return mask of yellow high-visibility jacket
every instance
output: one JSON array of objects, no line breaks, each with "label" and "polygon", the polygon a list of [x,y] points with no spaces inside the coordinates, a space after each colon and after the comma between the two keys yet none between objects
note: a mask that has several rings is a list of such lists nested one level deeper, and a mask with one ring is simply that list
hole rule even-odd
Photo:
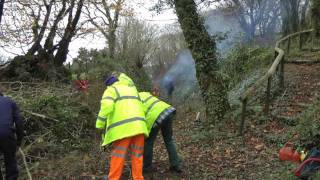
[{"label": "yellow high-visibility jacket", "polygon": [[140,92],[139,95],[144,105],[144,109],[146,117],[146,122],[149,134],[151,130],[153,126],[153,125],[160,115],[163,112],[167,109],[171,107],[170,105],[160,100],[148,92]]},{"label": "yellow high-visibility jacket", "polygon": [[107,87],[102,97],[101,102],[101,106],[96,123],[96,128],[101,129],[105,129],[105,134],[103,140],[102,146],[109,144],[117,140],[141,134],[148,136],[148,132],[145,121],[145,115],[142,102],[139,97],[138,92],[132,80],[122,72],[118,78],[119,81],[115,82],[112,86]]}]

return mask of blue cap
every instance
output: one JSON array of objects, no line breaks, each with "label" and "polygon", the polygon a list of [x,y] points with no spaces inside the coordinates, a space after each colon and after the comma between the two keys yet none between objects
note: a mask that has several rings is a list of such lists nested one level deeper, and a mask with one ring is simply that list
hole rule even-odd
[{"label": "blue cap", "polygon": [[117,81],[118,81],[117,77],[113,76],[111,76],[107,78],[104,83],[105,83],[106,86],[110,86],[111,85]]}]

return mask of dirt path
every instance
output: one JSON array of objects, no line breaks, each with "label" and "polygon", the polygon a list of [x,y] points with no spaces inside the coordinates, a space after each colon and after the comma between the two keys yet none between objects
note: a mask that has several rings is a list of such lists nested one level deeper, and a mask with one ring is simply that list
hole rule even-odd
[{"label": "dirt path", "polygon": [[304,111],[314,100],[319,94],[320,84],[320,64],[307,65],[285,64],[285,87],[284,91],[277,100],[273,102],[272,110],[274,114],[284,117],[289,118],[295,118],[300,113]]}]

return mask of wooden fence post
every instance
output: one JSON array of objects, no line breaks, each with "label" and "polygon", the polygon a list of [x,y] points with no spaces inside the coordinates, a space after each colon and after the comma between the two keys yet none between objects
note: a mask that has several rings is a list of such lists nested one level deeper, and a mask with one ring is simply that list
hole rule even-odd
[{"label": "wooden fence post", "polygon": [[270,95],[271,85],[272,77],[268,77],[267,88],[266,92],[265,103],[264,112],[267,117],[269,113],[270,99]]},{"label": "wooden fence post", "polygon": [[284,88],[284,68],[285,60],[285,56],[283,56],[280,61],[280,65],[279,80],[279,84],[280,90],[283,90]]},{"label": "wooden fence post", "polygon": [[302,32],[299,36],[299,50],[302,50],[303,44],[303,36]]},{"label": "wooden fence post", "polygon": [[288,41],[287,44],[287,49],[286,53],[289,54],[290,52],[291,38],[290,36],[287,41]]},{"label": "wooden fence post", "polygon": [[242,109],[241,120],[239,132],[240,136],[243,136],[244,126],[245,119],[246,113],[247,99],[246,97],[243,101],[242,99]]}]

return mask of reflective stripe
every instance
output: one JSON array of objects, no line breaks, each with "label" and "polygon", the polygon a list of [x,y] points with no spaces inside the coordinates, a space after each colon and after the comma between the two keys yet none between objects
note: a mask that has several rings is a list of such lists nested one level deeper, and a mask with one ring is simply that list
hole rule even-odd
[{"label": "reflective stripe", "polygon": [[113,149],[116,150],[127,151],[127,148],[122,146],[117,146]]},{"label": "reflective stripe", "polygon": [[104,118],[99,116],[98,117],[97,119],[102,121],[106,121],[107,119],[108,118]]},{"label": "reflective stripe", "polygon": [[115,101],[116,100],[112,97],[108,96],[107,97],[103,97],[102,100],[111,100]]},{"label": "reflective stripe", "polygon": [[118,99],[120,96],[120,94],[116,87],[112,86],[111,87],[115,90],[117,97]]},{"label": "reflective stripe", "polygon": [[130,145],[130,148],[137,150],[144,150],[144,147],[142,146]]},{"label": "reflective stripe", "polygon": [[117,97],[116,101],[120,100],[129,99],[133,99],[140,100],[139,97],[133,96],[122,96],[118,98]]},{"label": "reflective stripe", "polygon": [[117,126],[118,126],[128,123],[135,121],[145,121],[145,119],[140,117],[136,117],[128,119],[127,119],[120,121],[117,122],[112,124],[109,126],[108,126],[107,130],[108,130]]},{"label": "reflective stripe", "polygon": [[148,108],[146,114],[148,114],[148,113],[156,103],[160,102],[160,100],[157,100],[153,102]]},{"label": "reflective stripe", "polygon": [[121,154],[115,153],[114,152],[110,155],[112,156],[120,158],[125,158],[127,156],[125,154]]},{"label": "reflective stripe", "polygon": [[128,155],[134,156],[138,158],[141,158],[143,156],[143,152],[142,154],[133,152],[134,151],[130,151],[129,150]]},{"label": "reflective stripe", "polygon": [[143,103],[145,103],[153,97],[154,96],[150,96],[144,100]]}]

